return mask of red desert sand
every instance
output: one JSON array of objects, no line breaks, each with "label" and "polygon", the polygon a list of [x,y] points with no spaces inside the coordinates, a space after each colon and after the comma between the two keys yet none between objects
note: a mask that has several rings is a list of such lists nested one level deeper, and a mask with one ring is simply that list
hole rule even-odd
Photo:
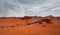
[{"label": "red desert sand", "polygon": [[45,17],[35,18],[31,18],[25,17],[27,18],[23,17],[25,18],[21,17],[23,18],[15,18],[11,17],[13,18],[9,17],[11,18],[0,18],[0,35],[60,35],[60,17]]}]

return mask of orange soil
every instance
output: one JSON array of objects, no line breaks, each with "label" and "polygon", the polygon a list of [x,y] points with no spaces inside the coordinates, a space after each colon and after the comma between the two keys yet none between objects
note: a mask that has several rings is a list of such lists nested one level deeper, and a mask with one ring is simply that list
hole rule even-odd
[{"label": "orange soil", "polygon": [[[47,19],[45,18],[35,18],[22,20],[20,19],[12,18],[8,19],[6,18],[4,19],[0,19],[0,35],[60,35],[60,20],[58,20],[55,18],[47,18],[50,19],[53,23],[52,24],[48,24],[45,22],[43,22],[43,24],[35,24],[27,25],[28,21],[29,23],[39,20]],[[45,27],[42,26],[44,25]],[[52,19],[54,20],[51,20]]]}]

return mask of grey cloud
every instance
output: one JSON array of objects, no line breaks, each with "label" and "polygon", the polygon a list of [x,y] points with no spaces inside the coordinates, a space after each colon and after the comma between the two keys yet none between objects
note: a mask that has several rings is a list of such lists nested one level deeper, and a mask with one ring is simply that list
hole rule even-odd
[{"label": "grey cloud", "polygon": [[36,4],[34,3],[41,4],[47,2],[49,0],[18,0],[19,2],[29,4]]},{"label": "grey cloud", "polygon": [[[37,5],[37,4],[34,4],[32,5],[31,3],[30,5],[27,4],[25,5],[26,6],[26,10],[28,10],[26,11],[26,15],[37,15],[37,16],[40,15],[40,16],[46,16],[46,15],[60,15],[59,13],[60,13],[59,9],[60,10],[59,6],[60,7],[60,4],[59,5],[60,1],[59,0],[55,0],[55,1],[54,0],[49,1],[43,4],[39,4]],[[33,11],[33,9],[35,9],[34,7],[40,7]],[[39,12],[36,12],[37,9],[39,9]],[[53,1],[53,2],[52,1]],[[39,8],[40,8],[40,9]],[[56,8],[57,8],[57,9]],[[35,13],[36,12],[36,13]]]},{"label": "grey cloud", "polygon": [[0,0],[0,18],[2,16],[3,17],[7,17],[5,16],[9,17],[16,16],[14,17],[18,16],[16,17],[23,16],[25,15],[24,9],[22,5],[23,4],[21,4],[16,0]]},{"label": "grey cloud", "polygon": [[51,15],[49,14],[54,15],[60,15],[60,1],[58,0],[0,0],[0,16],[17,16],[15,17],[20,16],[24,16],[25,14],[25,16],[27,15],[30,16],[28,15],[33,16],[42,16]]}]

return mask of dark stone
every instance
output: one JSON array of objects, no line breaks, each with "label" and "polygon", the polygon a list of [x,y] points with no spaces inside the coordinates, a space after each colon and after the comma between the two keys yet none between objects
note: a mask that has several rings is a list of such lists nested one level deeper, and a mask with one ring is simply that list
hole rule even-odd
[{"label": "dark stone", "polygon": [[51,20],[47,19],[43,19],[42,22],[47,22],[47,24],[51,24]]},{"label": "dark stone", "polygon": [[41,26],[44,27],[45,27],[45,25]]},{"label": "dark stone", "polygon": [[12,29],[14,26],[11,26]]},{"label": "dark stone", "polygon": [[30,25],[30,23],[26,24],[29,25]]},{"label": "dark stone", "polygon": [[1,28],[4,28],[4,26],[1,26]]}]

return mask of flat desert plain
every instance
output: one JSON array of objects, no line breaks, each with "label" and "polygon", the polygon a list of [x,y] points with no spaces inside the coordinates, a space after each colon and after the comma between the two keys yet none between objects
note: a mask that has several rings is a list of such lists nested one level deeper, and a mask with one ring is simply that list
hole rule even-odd
[{"label": "flat desert plain", "polygon": [[[16,18],[0,18],[0,35],[60,35],[60,18],[54,17],[55,18],[51,18],[47,17],[49,18],[32,18],[28,19]],[[48,21],[46,20],[44,19],[48,19]]]}]

